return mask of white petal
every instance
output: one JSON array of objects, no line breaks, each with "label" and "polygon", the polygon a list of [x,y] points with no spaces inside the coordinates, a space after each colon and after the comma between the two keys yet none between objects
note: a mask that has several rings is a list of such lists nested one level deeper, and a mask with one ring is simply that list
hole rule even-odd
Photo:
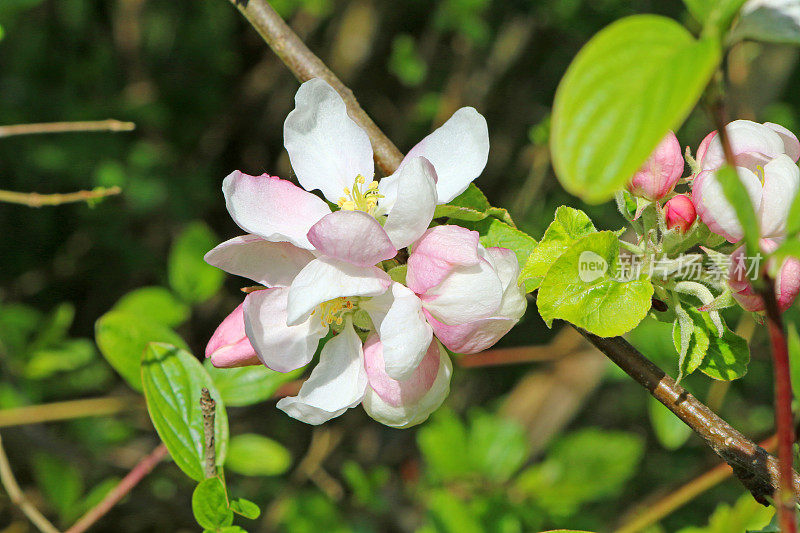
[{"label": "white petal", "polygon": [[508,248],[492,247],[485,250],[485,257],[493,266],[500,280],[503,291],[503,297],[499,308],[495,315],[496,317],[509,318],[517,320],[523,316],[527,307],[527,301],[524,288],[517,283],[520,272],[519,264],[515,253]]},{"label": "white petal", "polygon": [[758,213],[761,224],[761,236],[765,238],[782,236],[786,230],[786,222],[790,207],[796,196],[800,187],[800,169],[788,155],[781,155],[768,163],[764,168],[765,177],[760,207]]},{"label": "white petal", "polygon": [[[412,402],[389,402],[383,399],[372,387],[368,387],[363,399],[362,404],[367,414],[377,421],[391,427],[405,428],[419,424],[425,421],[433,411],[439,408],[449,393],[452,365],[448,354],[438,342],[434,340],[434,346],[438,352],[439,366],[435,380],[428,391],[421,397]],[[401,392],[403,387],[403,382],[399,382]]]},{"label": "white petal", "polygon": [[433,331],[422,313],[422,302],[410,289],[399,283],[392,283],[391,291],[361,303],[361,308],[369,314],[378,332],[383,348],[383,357],[386,365],[385,372],[394,380],[404,380],[412,374],[424,356],[431,342]]},{"label": "white petal", "polygon": [[206,254],[204,258],[206,262],[231,274],[245,277],[270,287],[277,286],[289,286],[296,275],[307,263],[314,259],[314,255],[308,251],[297,247],[287,242],[269,242],[255,235],[245,235],[231,239],[220,244]]},{"label": "white petal", "polygon": [[297,396],[280,400],[276,406],[291,416],[309,424],[320,424],[343,413],[346,409],[356,406],[362,401],[367,385],[367,379],[363,361],[362,344],[352,325],[352,321],[348,319],[344,329],[326,343],[321,352],[319,362],[301,388]]},{"label": "white petal", "polygon": [[492,316],[498,311],[502,300],[503,290],[499,277],[488,261],[482,259],[478,265],[457,267],[438,285],[430,289],[422,296],[423,306],[438,320],[449,325],[457,325]]},{"label": "white petal", "polygon": [[[723,236],[731,242],[738,242],[743,236],[743,231],[735,211],[726,198],[714,171],[702,171],[693,182],[692,199],[699,217],[713,232]],[[737,172],[740,179],[747,189],[755,210],[761,204],[761,184],[757,176],[748,169],[741,167],[736,167]]]},{"label": "white petal", "polygon": [[288,288],[274,288],[252,292],[244,299],[244,310],[245,332],[260,359],[267,367],[280,372],[287,372],[305,366],[312,358],[322,337],[328,332],[319,320],[309,320],[294,326],[286,326]]},{"label": "white petal", "polygon": [[316,307],[322,303],[339,297],[376,296],[386,291],[392,282],[389,276],[381,269],[374,267],[361,267],[331,258],[323,257],[310,262],[295,278],[289,290],[288,305],[288,325],[295,325],[307,320]]},{"label": "white petal", "polygon": [[316,78],[302,84],[295,97],[295,109],[287,116],[284,126],[284,144],[299,182],[307,190],[320,189],[328,200],[335,203],[342,196],[345,187],[352,187],[357,176],[361,175],[370,180],[374,174],[372,149],[367,134],[348,116],[345,104],[340,95],[322,79]]},{"label": "white petal", "polygon": [[236,224],[247,232],[257,235],[269,241],[278,242],[283,241],[290,242],[301,248],[313,249],[306,236],[309,229],[324,216],[330,213],[330,209],[323,200],[305,191],[286,180],[266,175],[252,176],[236,171],[225,178],[222,187],[228,210]]},{"label": "white petal", "polygon": [[[737,167],[743,167],[755,172],[757,166],[785,152],[784,143],[780,136],[772,129],[761,124],[747,120],[735,120],[727,125],[726,129],[735,158]],[[715,135],[710,141],[702,161],[702,169],[707,170],[714,170],[720,168],[725,162],[725,157],[719,135]]]},{"label": "white petal", "polygon": [[485,167],[488,159],[489,147],[488,129],[485,118],[472,107],[464,107],[455,112],[449,120],[410,150],[401,165],[407,164],[415,157],[423,156],[433,164],[438,178],[437,183],[438,203],[443,204],[448,202],[463,192],[473,180],[479,176]]},{"label": "white petal", "polygon": [[[800,142],[792,132],[786,128],[778,124],[767,122],[763,124],[777,133],[782,139],[784,143],[784,152],[796,163],[800,157]],[[800,13],[800,2],[797,5],[797,12]]]},{"label": "white petal", "polygon": [[397,193],[387,219],[384,225],[384,229],[397,249],[407,247],[419,238],[427,229],[433,217],[437,201],[436,180],[436,172],[429,161],[421,157],[416,157],[407,162],[397,174]]}]

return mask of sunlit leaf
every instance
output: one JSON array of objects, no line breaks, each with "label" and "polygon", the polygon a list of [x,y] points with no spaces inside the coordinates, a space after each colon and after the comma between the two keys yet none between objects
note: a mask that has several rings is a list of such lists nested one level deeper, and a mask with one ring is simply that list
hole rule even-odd
[{"label": "sunlit leaf", "polygon": [[697,40],[683,27],[672,19],[653,15],[635,15],[618,20],[593,37],[576,56],[558,87],[553,105],[551,147],[555,172],[565,189],[591,203],[599,203],[611,199],[616,191],[622,188],[670,129],[677,129],[697,102],[721,59],[719,42],[712,38]]},{"label": "sunlit leaf", "polygon": [[286,373],[278,372],[259,365],[235,368],[217,369],[207,359],[204,364],[207,371],[213,380],[227,406],[246,406],[264,401],[272,397],[281,385],[297,379],[303,374],[304,370],[300,369]]},{"label": "sunlit leaf", "polygon": [[169,257],[168,266],[168,275],[171,288],[185,301],[191,303],[198,303],[206,300],[218,292],[222,285],[225,275],[223,271],[207,264],[203,258],[206,253],[220,242],[213,233],[203,222],[194,222],[185,228],[173,244]]},{"label": "sunlit leaf", "polygon": [[188,318],[190,311],[189,306],[179,300],[168,290],[162,287],[153,286],[139,288],[124,295],[115,305],[113,309],[131,314],[145,316],[151,321],[160,323],[168,327],[175,327],[181,324]]},{"label": "sunlit leaf", "polygon": [[202,388],[207,387],[216,404],[215,429],[216,457],[218,467],[224,464],[229,437],[227,416],[222,398],[202,365],[188,352],[165,343],[150,343],[144,353],[141,364],[142,382],[148,409],[152,422],[175,462],[188,476],[198,481],[204,479],[204,433],[200,397]]},{"label": "sunlit leaf", "polygon": [[215,530],[218,528],[232,525],[233,519],[233,511],[229,508],[227,499],[226,488],[220,478],[215,477],[201,481],[195,489],[192,496],[192,509],[196,520],[203,528]]},{"label": "sunlit leaf", "polygon": [[253,476],[274,476],[282,474],[288,470],[292,462],[291,454],[283,445],[269,438],[255,434],[242,434],[231,438],[225,465],[228,470],[244,475]]}]

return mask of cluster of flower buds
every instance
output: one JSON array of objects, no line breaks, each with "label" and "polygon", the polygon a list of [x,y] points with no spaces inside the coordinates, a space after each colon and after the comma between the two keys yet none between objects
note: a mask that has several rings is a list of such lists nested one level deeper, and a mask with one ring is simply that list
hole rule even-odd
[{"label": "cluster of flower buds", "polygon": [[[519,267],[515,254],[508,249],[481,247],[477,233],[458,226],[430,226],[436,206],[453,200],[482,172],[488,158],[489,142],[485,119],[472,108],[461,108],[442,126],[415,146],[392,175],[375,182],[372,150],[367,134],[352,121],[339,94],[320,78],[303,83],[295,98],[296,106],[284,123],[284,143],[301,188],[282,178],[232,173],[222,182],[226,205],[234,221],[248,234],[224,242],[206,254],[206,261],[232,274],[244,276],[260,284],[218,327],[205,352],[215,366],[230,367],[260,363],[282,373],[306,366],[326,337],[318,362],[296,396],[279,400],[278,407],[296,419],[318,425],[361,403],[369,415],[388,426],[405,427],[423,422],[448,394],[452,365],[446,348],[458,353],[473,353],[489,347],[500,339],[525,313],[525,291],[518,285]],[[406,266],[395,259],[403,248],[408,249]],[[309,191],[318,189],[337,210]]]},{"label": "cluster of flower buds", "polygon": [[[787,219],[791,204],[800,189],[800,170],[796,164],[800,155],[800,143],[794,134],[782,126],[772,123],[761,124],[747,120],[737,120],[727,125],[725,129],[733,154],[736,172],[749,194],[756,214],[760,232],[762,251],[766,253],[773,251],[785,237]],[[717,172],[727,162],[719,134],[715,131],[707,135],[699,145],[693,165],[694,175],[688,178],[691,182],[691,198],[681,193],[670,197],[663,208],[667,228],[687,232],[697,217],[714,233],[733,243],[741,242],[744,233],[734,208],[728,201],[717,178]],[[680,179],[683,168],[680,146],[673,132],[669,132],[650,157],[631,180],[628,187],[632,194],[656,202],[669,197]],[[743,275],[744,247],[739,247],[731,257],[729,284],[737,301],[747,310],[762,311],[765,305],[761,296],[755,293],[747,276]],[[782,310],[788,309],[800,290],[800,262],[790,257],[781,266],[776,281],[776,297]]]}]

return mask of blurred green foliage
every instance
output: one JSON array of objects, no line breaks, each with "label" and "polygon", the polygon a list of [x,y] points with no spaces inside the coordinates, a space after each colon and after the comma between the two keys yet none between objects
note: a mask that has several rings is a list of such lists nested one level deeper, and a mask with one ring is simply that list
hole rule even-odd
[{"label": "blurred green foliage", "polygon": [[[297,83],[227,1],[177,2],[166,0],[0,0],[0,121],[4,124],[112,118],[136,122],[135,132],[0,138],[0,189],[57,193],[119,185],[124,192],[91,208],[81,204],[39,209],[1,204],[0,213],[0,409],[97,396],[128,394],[139,386],[141,357],[148,341],[165,340],[199,357],[216,325],[242,301],[245,280],[223,275],[201,262],[210,247],[241,232],[226,213],[220,189],[222,178],[233,170],[293,177],[282,144],[282,122],[291,107]],[[547,375],[550,363],[477,369],[457,368],[447,407],[418,429],[402,431],[379,427],[356,409],[319,430],[295,423],[268,401],[277,389],[303,372],[282,375],[263,368],[220,370],[204,365],[228,409],[232,439],[225,476],[225,490],[264,509],[260,519],[235,521],[251,531],[330,532],[509,532],[562,528],[611,531],[635,504],[687,481],[715,464],[712,454],[617,368],[608,369],[596,389],[559,405],[576,404],[554,437],[534,445],[542,419],[525,426],[509,418],[503,404],[511,392],[525,391],[527,378]],[[612,205],[584,206],[560,188],[549,167],[550,110],[556,85],[580,46],[602,27],[625,15],[650,11],[692,24],[680,1],[618,0],[451,0],[392,2],[376,0],[279,0],[272,4],[355,92],[363,106],[401,149],[408,149],[461,105],[475,106],[488,118],[492,147],[489,164],[477,183],[494,205],[506,207],[520,228],[540,239],[559,204],[584,208],[599,229],[617,229],[623,221]],[[145,412],[135,410],[119,415],[0,429],[18,479],[38,497],[37,505],[60,526],[69,526],[158,442]],[[731,88],[732,115],[777,122],[796,130],[800,121],[791,90],[800,81],[794,51],[748,44],[729,59],[745,81]],[[196,531],[191,495],[196,486],[171,463],[163,463],[97,525],[97,531]],[[683,384],[744,433],[758,439],[772,432],[771,373],[763,333],[756,333],[747,377],[722,390],[704,375],[689,375]],[[731,479],[666,517],[653,531],[733,531],[764,526],[770,517]],[[677,363],[669,326],[648,319],[630,334],[631,341],[674,377]],[[548,343],[552,334],[531,312],[503,341],[504,346]],[[700,110],[677,133],[682,144],[693,146],[712,128]],[[0,528],[23,523],[6,498],[0,497]],[[487,222],[476,205],[477,223],[502,224],[497,213]],[[725,318],[732,327],[746,318],[732,311]],[[305,460],[313,444],[315,456],[310,471]],[[769,73],[757,69],[763,58],[769,58]],[[362,53],[348,45],[364,38]],[[236,505],[229,497],[223,522]],[[787,314],[800,323],[796,308]]]}]

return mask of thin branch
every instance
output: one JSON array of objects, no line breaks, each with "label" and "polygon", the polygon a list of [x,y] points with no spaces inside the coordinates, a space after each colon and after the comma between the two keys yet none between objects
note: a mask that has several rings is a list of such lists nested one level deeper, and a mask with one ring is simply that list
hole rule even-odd
[{"label": "thin branch", "polygon": [[[731,466],[739,479],[751,492],[758,501],[765,502],[765,498],[774,494],[779,478],[778,461],[761,448],[733,428],[702,403],[687,392],[648,359],[621,337],[603,338],[590,334],[576,327],[589,341],[679,417]],[[231,0],[240,10],[289,68],[301,79],[319,76],[334,80],[352,115],[354,108],[363,113],[355,98],[308,49],[274,11],[265,0]],[[393,173],[403,156],[390,140],[369,121],[373,127],[365,128],[370,138],[378,165],[388,174]],[[800,477],[794,474],[796,495],[800,486]]]},{"label": "thin branch", "polygon": [[215,444],[215,413],[216,403],[210,394],[209,390],[204,386],[201,391],[200,403],[203,417],[204,439],[204,473],[206,478],[210,478],[217,475]]},{"label": "thin branch", "polygon": [[29,207],[38,208],[44,206],[54,206],[68,203],[83,202],[92,202],[110,196],[121,194],[121,188],[117,186],[107,188],[99,187],[95,189],[68,193],[42,194],[34,192],[28,193],[0,190],[0,202],[11,203],[25,205]]},{"label": "thin branch", "polygon": [[0,479],[13,504],[17,506],[42,533],[59,533],[59,530],[28,500],[19,486],[15,478],[0,438]]},{"label": "thin branch", "polygon": [[86,531],[106,514],[146,476],[168,453],[165,444],[159,444],[153,451],[142,459],[105,497],[100,503],[91,509],[78,520],[66,533],[82,533]]},{"label": "thin branch", "polygon": [[403,155],[359,105],[351,90],[342,83],[339,79],[305,44],[265,0],[228,0],[234,4],[299,81],[304,82],[313,78],[322,78],[332,86],[342,97],[346,103],[349,115],[368,135],[371,141],[376,163],[385,175],[393,173],[402,160]]},{"label": "thin branch", "polygon": [[[697,497],[730,477],[734,472],[728,464],[722,463],[679,487],[665,496],[655,501],[646,501],[639,506],[639,512],[634,511],[630,519],[626,520],[614,533],[637,533],[658,522]],[[759,444],[769,452],[777,446],[777,434]]]},{"label": "thin branch", "polygon": [[25,124],[0,126],[0,138],[14,136],[36,134],[83,132],[105,131],[116,132],[131,131],[135,129],[135,124],[131,122],[125,122],[112,119],[95,121],[59,122],[47,123]]},{"label": "thin branch", "polygon": [[85,417],[106,416],[125,411],[143,408],[144,404],[138,396],[113,397],[76,400],[20,407],[0,410],[0,427],[4,427],[33,424]]}]

